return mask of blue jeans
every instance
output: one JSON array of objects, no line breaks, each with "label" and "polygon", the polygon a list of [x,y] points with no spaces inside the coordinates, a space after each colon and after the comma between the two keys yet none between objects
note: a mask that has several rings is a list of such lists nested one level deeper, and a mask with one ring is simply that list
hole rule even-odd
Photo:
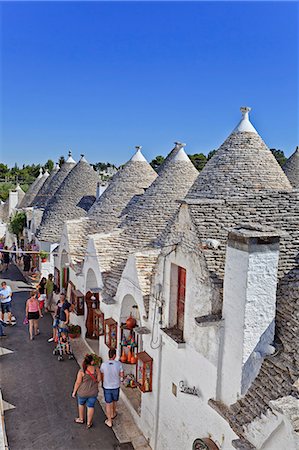
[{"label": "blue jeans", "polygon": [[78,396],[78,404],[81,405],[81,406],[87,404],[85,405],[89,408],[94,408],[97,399],[96,395],[95,397],[82,397]]},{"label": "blue jeans", "polygon": [[120,388],[110,389],[108,389],[104,388],[104,394],[105,402],[109,404],[109,403],[116,402],[119,400],[119,394]]}]

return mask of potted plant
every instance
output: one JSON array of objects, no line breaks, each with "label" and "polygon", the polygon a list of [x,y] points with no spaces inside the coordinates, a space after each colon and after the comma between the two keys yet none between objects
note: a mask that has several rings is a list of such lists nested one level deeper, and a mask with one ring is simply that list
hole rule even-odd
[{"label": "potted plant", "polygon": [[91,355],[93,358],[94,363],[96,366],[100,366],[102,362],[102,358],[96,354],[94,353],[91,354]]},{"label": "potted plant", "polygon": [[69,328],[69,337],[75,339],[73,338],[77,338],[81,333],[81,327],[78,325],[76,325],[70,324],[68,328]]},{"label": "potted plant", "polygon": [[39,255],[41,259],[42,262],[46,262],[48,257],[48,253],[44,251],[40,251]]}]

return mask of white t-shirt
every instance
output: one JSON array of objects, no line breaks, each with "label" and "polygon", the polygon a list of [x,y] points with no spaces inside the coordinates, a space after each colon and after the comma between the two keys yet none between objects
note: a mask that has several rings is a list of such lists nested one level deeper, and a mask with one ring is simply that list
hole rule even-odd
[{"label": "white t-shirt", "polygon": [[7,285],[5,289],[3,287],[0,291],[0,296],[2,296],[5,298],[0,297],[1,301],[2,304],[7,303],[11,301],[11,297],[10,295],[12,292],[11,287]]},{"label": "white t-shirt", "polygon": [[103,363],[102,364],[100,370],[104,375],[104,379],[103,386],[106,389],[116,389],[120,387],[120,373],[124,370],[120,361],[112,360],[110,360]]}]

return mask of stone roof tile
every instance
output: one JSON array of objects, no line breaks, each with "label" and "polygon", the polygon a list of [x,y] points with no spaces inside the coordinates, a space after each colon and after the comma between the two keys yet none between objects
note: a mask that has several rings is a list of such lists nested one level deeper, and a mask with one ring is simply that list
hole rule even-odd
[{"label": "stone roof tile", "polygon": [[50,199],[52,199],[70,172],[76,165],[75,160],[74,163],[69,155],[68,161],[64,162],[62,166],[57,173],[53,176],[48,184],[47,189],[40,192],[42,195],[38,196],[36,202],[34,202],[34,206],[38,208],[46,208],[47,205]]},{"label": "stone roof tile", "polygon": [[[69,173],[55,194],[48,203],[43,215],[41,223],[36,235],[39,241],[55,242],[59,242],[64,224],[66,220],[74,219],[82,217],[86,215],[89,208],[94,200],[98,181],[98,175],[88,163],[81,159]],[[59,171],[57,175],[61,172]]]},{"label": "stone roof tile", "polygon": [[20,203],[19,207],[21,208],[25,208],[30,207],[32,203],[49,176],[49,172],[44,172],[46,173],[42,174],[42,169],[40,169],[40,173],[38,177],[36,179],[31,185]]},{"label": "stone roof tile", "polygon": [[248,125],[241,126],[242,120],[239,125],[220,147],[215,154],[207,163],[188,193],[188,198],[209,197],[228,197],[232,195],[239,195],[251,192],[257,192],[267,190],[283,190],[290,191],[292,187],[289,181],[273,155],[256,131],[249,131]]}]

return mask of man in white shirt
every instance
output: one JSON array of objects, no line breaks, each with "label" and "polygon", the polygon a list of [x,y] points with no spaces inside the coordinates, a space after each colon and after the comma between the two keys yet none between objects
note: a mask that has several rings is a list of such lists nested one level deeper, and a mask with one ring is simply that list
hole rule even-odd
[{"label": "man in white shirt", "polygon": [[6,312],[8,315],[8,325],[12,325],[11,321],[12,317],[11,308],[12,292],[11,287],[7,285],[5,281],[4,280],[1,284],[0,294],[1,306],[1,317],[2,321],[4,321],[4,317]]},{"label": "man in white shirt", "polygon": [[105,422],[106,425],[111,428],[113,424],[113,420],[117,416],[116,409],[116,404],[119,399],[120,382],[123,381],[124,374],[123,369],[121,362],[115,360],[116,356],[116,351],[114,348],[110,349],[108,355],[110,359],[102,364],[100,369],[102,377],[102,383],[104,391],[104,395],[106,404],[106,411],[107,419]]}]

